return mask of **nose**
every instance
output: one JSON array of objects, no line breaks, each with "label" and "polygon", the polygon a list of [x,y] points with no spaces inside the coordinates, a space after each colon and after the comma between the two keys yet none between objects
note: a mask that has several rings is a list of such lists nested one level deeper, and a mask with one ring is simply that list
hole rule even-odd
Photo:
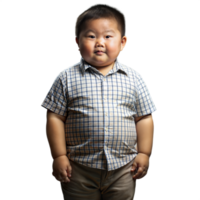
[{"label": "nose", "polygon": [[102,39],[97,39],[96,42],[95,47],[104,47],[104,43]]}]

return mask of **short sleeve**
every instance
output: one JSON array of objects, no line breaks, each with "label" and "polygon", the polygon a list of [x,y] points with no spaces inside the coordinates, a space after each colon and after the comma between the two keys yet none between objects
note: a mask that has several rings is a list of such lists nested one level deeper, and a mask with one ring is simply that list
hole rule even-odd
[{"label": "short sleeve", "polygon": [[156,108],[153,102],[147,87],[140,74],[137,73],[136,78],[136,105],[137,115],[136,113],[135,117],[138,117],[150,114],[156,110]]},{"label": "short sleeve", "polygon": [[67,84],[66,75],[64,78],[63,73],[60,73],[55,80],[46,97],[43,102],[41,106],[42,106],[45,108],[50,110],[55,113],[60,115],[65,116],[67,115],[67,104],[66,91],[67,87],[66,82]]}]

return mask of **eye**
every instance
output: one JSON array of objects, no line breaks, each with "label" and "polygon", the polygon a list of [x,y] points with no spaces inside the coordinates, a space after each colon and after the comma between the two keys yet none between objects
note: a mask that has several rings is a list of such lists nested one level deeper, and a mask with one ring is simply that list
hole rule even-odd
[{"label": "eye", "polygon": [[89,35],[88,37],[93,39],[94,38],[96,37],[93,35]]},{"label": "eye", "polygon": [[107,35],[106,38],[111,38],[111,36],[109,35]]}]

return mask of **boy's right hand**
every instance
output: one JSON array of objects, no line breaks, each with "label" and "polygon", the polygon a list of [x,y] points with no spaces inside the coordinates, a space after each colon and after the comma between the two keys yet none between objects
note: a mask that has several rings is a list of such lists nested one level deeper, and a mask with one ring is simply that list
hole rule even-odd
[{"label": "boy's right hand", "polygon": [[62,155],[64,156],[60,156],[54,159],[53,164],[53,170],[52,174],[58,181],[65,182],[70,182],[69,176],[70,177],[71,177],[72,169],[71,164],[70,166],[70,162],[66,155]]}]

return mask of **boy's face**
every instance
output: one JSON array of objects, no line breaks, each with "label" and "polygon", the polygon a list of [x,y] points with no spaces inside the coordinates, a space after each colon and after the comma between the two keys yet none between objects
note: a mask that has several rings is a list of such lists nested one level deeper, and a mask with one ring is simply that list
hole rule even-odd
[{"label": "boy's face", "polygon": [[109,19],[99,18],[101,19],[89,20],[86,22],[84,30],[82,30],[79,36],[80,37],[75,39],[80,49],[80,52],[84,60],[91,65],[97,68],[98,69],[112,69],[114,63],[118,55],[125,45],[127,40],[125,36],[121,37],[121,32],[119,31],[117,21],[114,19]]}]

